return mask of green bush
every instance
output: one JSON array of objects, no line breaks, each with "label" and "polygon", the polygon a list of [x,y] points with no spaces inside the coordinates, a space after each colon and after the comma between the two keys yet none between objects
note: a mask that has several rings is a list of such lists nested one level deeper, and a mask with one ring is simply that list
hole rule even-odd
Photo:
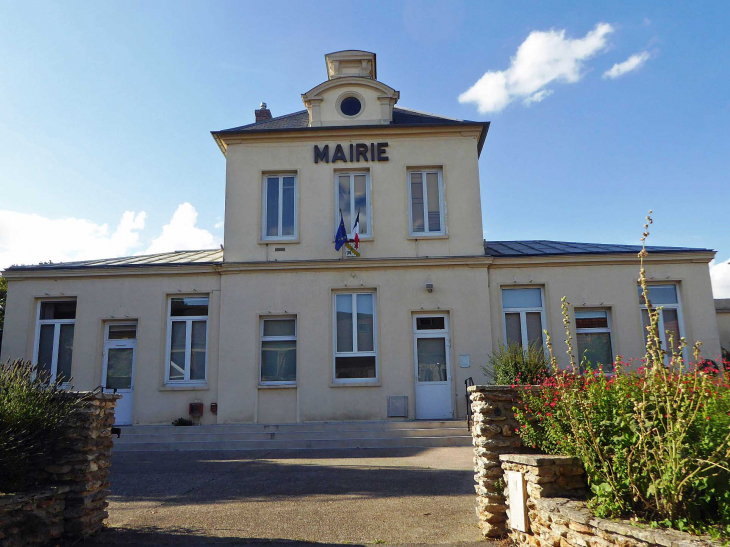
[{"label": "green bush", "polygon": [[174,426],[192,426],[195,424],[192,420],[184,418],[185,417],[180,417],[176,419],[172,422],[173,427]]},{"label": "green bush", "polygon": [[64,438],[64,427],[84,402],[83,398],[66,396],[59,381],[51,381],[47,373],[40,371],[28,361],[17,360],[0,363],[0,492],[8,492],[21,490],[31,487],[47,465],[53,463],[53,453]]},{"label": "green bush", "polygon": [[730,535],[730,384],[717,368],[710,368],[699,357],[699,344],[695,345],[694,362],[701,366],[688,365],[682,356],[687,342],[669,340],[670,352],[664,350],[658,327],[658,311],[652,307],[646,287],[643,249],[640,277],[650,316],[643,366],[633,371],[623,359],[617,358],[613,376],[600,369],[581,375],[572,355],[568,302],[562,300],[571,370],[559,371],[548,335],[548,348],[554,373],[539,389],[525,386],[522,405],[516,409],[523,443],[547,453],[576,456],[582,460],[593,496],[590,502],[597,516],[637,516],[646,521],[690,531],[704,530],[717,535]]},{"label": "green bush", "polygon": [[548,377],[550,372],[545,352],[541,344],[530,343],[525,351],[520,344],[511,343],[506,346],[500,343],[497,350],[492,353],[489,358],[489,365],[482,367],[485,374],[497,385],[527,384],[538,384]]}]

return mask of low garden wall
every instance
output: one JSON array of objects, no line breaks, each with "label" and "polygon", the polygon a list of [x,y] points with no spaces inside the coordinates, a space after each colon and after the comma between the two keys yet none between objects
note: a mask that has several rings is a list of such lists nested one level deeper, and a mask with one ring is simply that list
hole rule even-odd
[{"label": "low garden wall", "polygon": [[571,457],[534,454],[535,450],[524,447],[517,432],[520,426],[512,410],[520,401],[520,389],[507,386],[478,386],[468,387],[473,418],[472,433],[474,452],[475,488],[477,496],[476,511],[482,533],[486,538],[510,537],[518,547],[705,547],[716,544],[710,538],[694,536],[677,531],[652,529],[626,520],[601,519],[594,517],[585,500],[588,494],[583,466],[579,460]]},{"label": "low garden wall", "polygon": [[507,535],[507,509],[504,495],[503,474],[499,457],[503,454],[519,452],[523,450],[521,440],[515,431],[519,426],[512,409],[519,398],[519,391],[509,386],[488,386],[478,385],[468,387],[473,419],[472,432],[474,451],[475,490],[477,495],[476,511],[482,533],[486,537],[495,538]]},{"label": "low garden wall", "polygon": [[510,537],[518,547],[705,547],[719,544],[706,537],[700,537],[673,530],[655,529],[626,520],[596,518],[588,508],[585,499],[587,492],[582,464],[578,459],[566,456],[509,454],[500,456],[504,477],[509,533]]},{"label": "low garden wall", "polygon": [[59,537],[85,537],[99,530],[108,514],[106,510],[109,485],[108,474],[113,443],[111,431],[114,421],[114,411],[119,395],[96,393],[70,393],[63,396],[88,398],[83,407],[76,411],[64,434],[64,441],[55,454],[53,464],[36,471],[36,489],[27,492],[0,495],[0,544],[9,546],[20,545],[41,545]]}]

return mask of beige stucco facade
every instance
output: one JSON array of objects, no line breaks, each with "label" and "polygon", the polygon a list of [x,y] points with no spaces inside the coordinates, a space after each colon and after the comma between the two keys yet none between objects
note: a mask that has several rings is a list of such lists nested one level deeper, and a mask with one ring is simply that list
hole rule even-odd
[{"label": "beige stucco facade", "polygon": [[715,302],[717,323],[718,325],[720,341],[721,347],[730,354],[730,299],[717,299]]},{"label": "beige stucco facade", "polygon": [[[340,52],[327,57],[328,80],[303,95],[306,126],[263,131],[257,126],[213,133],[226,159],[225,249],[217,259],[203,263],[139,259],[107,265],[12,268],[5,272],[9,285],[2,358],[33,358],[38,346],[39,302],[76,299],[76,312],[71,371],[76,389],[93,389],[103,382],[105,326],[111,322],[136,322],[137,332],[133,385],[133,424],[167,423],[188,413],[188,403],[203,402],[202,423],[282,423],[331,420],[388,420],[389,397],[407,396],[407,413],[391,419],[415,418],[418,405],[428,408],[428,392],[418,390],[418,353],[414,339],[414,315],[445,316],[447,329],[433,335],[445,341],[449,381],[441,401],[456,419],[466,416],[464,381],[489,382],[482,370],[495,346],[505,339],[501,288],[542,287],[544,326],[562,341],[561,297],[566,296],[575,307],[608,309],[614,353],[637,358],[643,357],[640,303],[637,292],[638,260],[635,254],[603,254],[513,258],[486,255],[484,248],[478,159],[489,124],[454,120],[393,110],[400,93],[375,80],[375,56],[366,52]],[[708,267],[713,252],[650,253],[647,270],[651,280],[676,284],[681,300],[681,330],[689,341],[701,340],[706,357],[720,352]],[[352,381],[335,380],[336,294],[373,293],[376,376]],[[170,298],[203,295],[209,297],[205,379],[194,382],[169,381],[166,372],[170,359]],[[336,187],[338,174],[355,172],[367,174],[370,234],[361,237],[358,259],[333,249],[339,219]],[[260,382],[262,318],[296,319],[296,381],[278,384]],[[413,224],[409,172],[415,169],[439,174],[441,231],[429,234],[416,233]],[[280,176],[295,180],[293,235],[267,240],[265,179]],[[333,152],[340,144],[348,161],[317,161],[315,147]],[[364,102],[360,115],[343,117],[340,105],[349,96]],[[349,155],[350,145],[365,144],[370,156],[358,159]],[[568,361],[560,342],[557,353],[564,366]],[[383,144],[384,154],[373,155],[376,145]],[[398,114],[409,123],[395,123]]]}]

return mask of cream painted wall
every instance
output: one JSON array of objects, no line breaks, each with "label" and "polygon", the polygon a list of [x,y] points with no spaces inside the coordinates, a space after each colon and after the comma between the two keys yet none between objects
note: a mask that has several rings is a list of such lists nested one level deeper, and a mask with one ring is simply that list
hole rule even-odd
[{"label": "cream painted wall", "polygon": [[[72,368],[76,389],[93,389],[101,383],[104,323],[111,319],[138,320],[138,337],[135,376],[134,423],[168,423],[180,416],[188,416],[188,404],[199,398],[205,405],[203,423],[247,422],[278,423],[319,420],[386,419],[388,395],[408,395],[409,417],[414,418],[415,402],[412,314],[421,311],[450,313],[452,392],[455,416],[465,417],[464,380],[471,375],[477,383],[486,381],[480,369],[491,349],[489,301],[486,297],[487,271],[485,263],[469,266],[390,268],[373,268],[365,270],[335,270],[146,276],[132,275],[74,278],[11,280],[2,358],[33,357],[37,303],[41,299],[76,296],[78,302]],[[332,335],[332,291],[369,288],[376,290],[379,369],[379,386],[333,386]],[[164,370],[167,327],[166,303],[169,295],[210,293],[208,387],[180,390],[164,386]],[[298,322],[298,389],[259,389],[259,319],[265,315],[296,315]],[[459,368],[459,354],[470,354],[471,368]],[[218,402],[218,418],[210,414],[210,402]],[[425,290],[426,280],[435,283],[433,294]],[[485,288],[481,298],[479,287]]]},{"label": "cream painted wall", "polygon": [[[361,243],[363,257],[405,257],[459,255],[483,255],[481,208],[476,144],[477,132],[471,129],[466,137],[460,134],[408,137],[372,132],[364,136],[334,140],[319,140],[315,137],[264,143],[229,144],[227,154],[226,209],[225,226],[225,261],[305,260],[338,259],[342,255],[334,250],[335,218],[335,171],[348,169],[369,170],[371,179],[372,219],[373,239]],[[443,171],[448,237],[414,239],[409,237],[407,168],[442,166]],[[275,242],[266,244],[261,241],[263,174],[282,171],[298,172],[299,237],[296,243]],[[388,142],[388,162],[332,163],[313,163],[313,146],[329,144],[331,154],[337,143],[349,150],[349,144],[359,142]],[[282,247],[286,251],[273,251]]]},{"label": "cream painted wall", "polygon": [[[256,416],[259,422],[275,422],[296,416],[297,402],[292,389],[283,393],[257,387],[259,378],[259,319],[266,315],[296,315],[298,323],[297,357],[298,409],[300,421],[338,420],[374,420],[387,418],[387,396],[394,395],[409,395],[410,417],[415,417],[414,385],[415,369],[413,353],[412,313],[420,311],[449,311],[451,320],[452,389],[458,417],[466,416],[464,380],[471,375],[477,383],[486,381],[479,367],[491,350],[489,302],[486,297],[487,269],[482,267],[385,268],[351,271],[305,271],[281,273],[269,272],[224,274],[221,283],[222,292],[221,321],[219,421],[224,422],[253,421]],[[377,296],[377,321],[379,368],[379,386],[342,386],[333,384],[332,309],[333,290],[350,290],[375,289]],[[459,354],[470,354],[471,368],[459,368]],[[426,279],[432,281],[435,287],[432,294],[425,290]]]},{"label": "cream painted wall", "polygon": [[[564,295],[574,307],[609,308],[611,316],[613,353],[623,355],[625,359],[643,358],[645,354],[637,284],[640,264],[612,265],[600,264],[585,266],[569,265],[513,267],[504,265],[496,258],[490,269],[490,304],[492,311],[492,338],[496,343],[505,339],[500,288],[544,286],[547,326],[553,340],[556,354],[561,365],[567,367],[569,363],[565,345],[561,311],[561,299]],[[650,264],[646,266],[650,283],[678,281],[681,302],[685,337],[690,344],[698,340],[703,342],[702,353],[704,357],[715,359],[720,351],[715,314],[710,312],[714,307],[708,265],[704,263]],[[571,328],[575,337],[574,310],[571,310]]]},{"label": "cream painted wall", "polygon": [[[320,120],[323,125],[368,124],[381,124],[381,104],[377,97],[383,95],[382,90],[374,88],[370,85],[355,85],[344,79],[327,82],[333,86],[321,94],[320,113]],[[346,92],[353,92],[361,100],[362,110],[357,116],[350,118],[343,117],[337,109],[337,101]]]},{"label": "cream painted wall", "polygon": [[722,347],[730,351],[730,311],[721,312],[717,311],[716,318],[717,322],[719,331],[720,343]]},{"label": "cream painted wall", "polygon": [[[134,388],[134,423],[168,423],[180,416],[188,417],[188,403],[200,398],[205,405],[203,423],[215,423],[215,417],[210,414],[209,404],[217,399],[219,309],[220,305],[220,276],[214,273],[206,275],[175,276],[169,275],[143,276],[117,276],[111,277],[11,280],[9,284],[7,312],[1,359],[19,358],[32,359],[35,340],[35,327],[38,300],[77,297],[77,316],[75,326],[72,365],[73,384],[76,389],[92,390],[101,384],[102,375],[104,326],[108,320],[137,320],[138,334]],[[165,387],[165,351],[167,332],[167,297],[183,294],[205,294],[210,294],[208,357],[208,387],[204,389],[178,391]]]}]

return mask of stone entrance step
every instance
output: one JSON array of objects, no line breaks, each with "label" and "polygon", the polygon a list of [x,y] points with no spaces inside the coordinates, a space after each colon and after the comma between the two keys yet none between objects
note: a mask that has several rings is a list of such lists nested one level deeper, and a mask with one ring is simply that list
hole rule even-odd
[{"label": "stone entrance step", "polygon": [[121,438],[115,440],[114,451],[159,451],[311,449],[430,447],[471,446],[471,437],[464,421],[406,421],[398,422],[388,421],[384,422],[316,422],[293,424],[239,424],[180,427],[155,425],[151,426],[131,426],[122,428]]}]

